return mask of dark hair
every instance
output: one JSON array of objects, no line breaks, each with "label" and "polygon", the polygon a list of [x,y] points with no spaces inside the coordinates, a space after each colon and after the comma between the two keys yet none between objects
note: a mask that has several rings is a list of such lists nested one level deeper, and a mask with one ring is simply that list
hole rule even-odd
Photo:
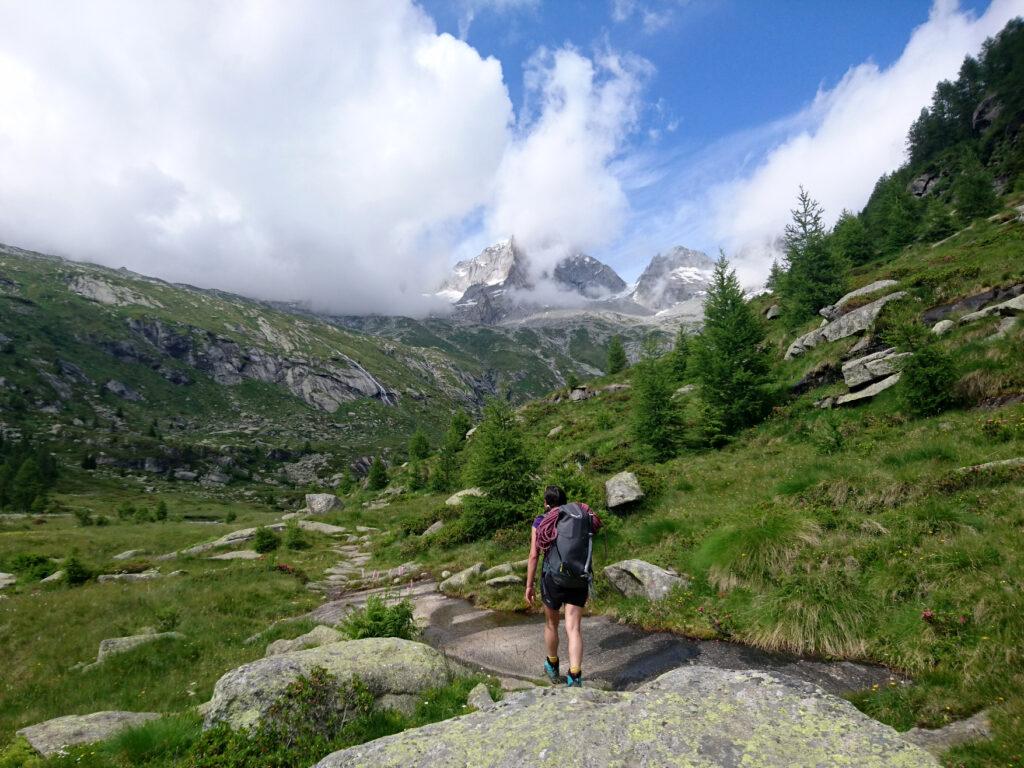
[{"label": "dark hair", "polygon": [[563,505],[567,503],[567,498],[564,492],[559,486],[554,485],[550,485],[545,489],[544,496],[544,500],[547,505],[553,508]]}]

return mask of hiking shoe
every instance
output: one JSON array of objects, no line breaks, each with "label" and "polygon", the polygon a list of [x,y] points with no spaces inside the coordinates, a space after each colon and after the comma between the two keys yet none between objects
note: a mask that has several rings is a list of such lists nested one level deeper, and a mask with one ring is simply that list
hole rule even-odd
[{"label": "hiking shoe", "polygon": [[583,687],[582,678],[582,674],[573,676],[570,672],[566,679],[566,687]]},{"label": "hiking shoe", "polygon": [[558,667],[552,664],[545,658],[544,667],[544,671],[553,685],[560,683],[560,673]]}]

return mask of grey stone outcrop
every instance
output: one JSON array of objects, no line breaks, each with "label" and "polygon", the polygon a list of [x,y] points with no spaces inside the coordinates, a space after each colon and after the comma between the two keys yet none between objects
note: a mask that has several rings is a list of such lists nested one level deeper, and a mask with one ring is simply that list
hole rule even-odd
[{"label": "grey stone outcrop", "polygon": [[897,384],[903,374],[897,373],[886,378],[876,382],[862,389],[841,395],[836,398],[835,405],[840,406],[858,402],[864,400],[870,399],[885,390]]},{"label": "grey stone outcrop", "polygon": [[471,580],[480,576],[483,571],[483,563],[477,563],[447,578],[439,584],[439,590],[446,593],[460,589],[466,586]]},{"label": "grey stone outcrop", "polygon": [[114,582],[127,583],[153,580],[161,577],[163,575],[156,569],[149,569],[139,573],[129,573],[107,574],[98,576],[97,581],[100,583],[116,583]]},{"label": "grey stone outcrop", "polygon": [[822,343],[836,341],[867,330],[872,326],[886,304],[904,297],[907,293],[899,291],[887,295],[838,317],[832,321],[827,321],[820,327],[796,339],[787,350],[785,358],[791,359]]},{"label": "grey stone outcrop", "polygon": [[805,768],[842,765],[863,768],[937,768],[938,762],[926,751],[906,741],[890,727],[869,718],[846,701],[805,682],[763,672],[726,670],[685,666],[665,674],[633,691],[612,692],[595,689],[537,688],[508,694],[503,700],[474,713],[396,734],[328,755],[315,768],[351,768],[371,765],[377,768],[423,768],[446,765],[521,768],[526,765],[571,767],[631,765],[667,768],[756,766],[760,768]]},{"label": "grey stone outcrop", "polygon": [[107,739],[123,729],[138,726],[160,717],[159,713],[142,713],[122,711],[103,711],[85,715],[72,715],[60,717],[20,729],[16,734],[26,739],[33,748],[45,757],[49,757],[68,747],[93,743]]},{"label": "grey stone outcrop", "polygon": [[689,582],[676,573],[638,559],[630,559],[615,563],[604,568],[604,574],[614,588],[626,597],[645,597],[652,601],[666,598],[672,589],[678,586],[687,587]]},{"label": "grey stone outcrop", "polygon": [[937,757],[948,750],[961,744],[992,738],[992,727],[988,711],[982,711],[969,718],[951,723],[940,728],[935,729],[913,728],[901,735],[904,739],[925,749]]},{"label": "grey stone outcrop", "polygon": [[452,494],[445,502],[447,506],[460,506],[466,497],[472,496],[477,497],[481,497],[486,495],[482,489],[475,487],[471,487]]},{"label": "grey stone outcrop", "polygon": [[606,506],[610,509],[618,508],[642,499],[644,494],[635,473],[625,471],[617,474],[607,480],[605,484],[606,496]]},{"label": "grey stone outcrop", "polygon": [[309,513],[313,515],[325,514],[341,506],[340,501],[335,494],[320,493],[314,494],[306,494],[305,498],[306,508]]},{"label": "grey stone outcrop", "polygon": [[900,371],[907,358],[912,354],[908,352],[899,352],[893,347],[845,362],[842,367],[842,375],[847,386],[852,389],[891,375]]},{"label": "grey stone outcrop", "polygon": [[315,648],[269,656],[241,666],[225,674],[217,681],[204,722],[206,729],[222,721],[234,729],[255,725],[292,682],[320,666],[344,685],[355,676],[365,683],[380,705],[411,711],[423,690],[446,685],[460,669],[451,663],[440,653],[427,645],[397,638],[369,638],[332,643]]},{"label": "grey stone outcrop", "polygon": [[272,642],[266,648],[265,657],[273,656],[308,649],[342,641],[346,638],[338,630],[322,625],[318,625],[309,632],[292,639],[283,639]]},{"label": "grey stone outcrop", "polygon": [[883,279],[871,283],[863,287],[850,292],[841,297],[835,304],[825,307],[819,310],[819,314],[827,320],[831,321],[836,319],[843,314],[846,307],[850,302],[857,298],[871,294],[881,290],[894,287],[898,285],[897,281],[889,279]]}]

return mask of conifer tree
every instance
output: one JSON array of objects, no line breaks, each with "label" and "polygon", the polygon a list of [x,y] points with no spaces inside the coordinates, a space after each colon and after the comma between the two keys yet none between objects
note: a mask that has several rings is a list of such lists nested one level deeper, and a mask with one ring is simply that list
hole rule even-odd
[{"label": "conifer tree", "polygon": [[625,349],[620,335],[613,335],[610,340],[608,348],[606,370],[608,374],[612,374],[619,373],[627,367],[627,361]]},{"label": "conifer tree", "polygon": [[24,460],[15,474],[11,483],[10,498],[11,504],[14,508],[26,511],[30,510],[32,505],[36,498],[45,494],[46,486],[38,462],[34,456]]},{"label": "conifer tree", "polygon": [[686,375],[689,362],[690,352],[690,334],[684,326],[680,326],[677,333],[673,350],[671,354],[671,366],[674,379],[676,383],[681,383],[684,379]]},{"label": "conifer tree", "polygon": [[953,191],[959,219],[965,226],[976,219],[986,217],[998,210],[999,204],[990,175],[974,157],[970,157],[954,183]]},{"label": "conifer tree", "polygon": [[723,254],[717,262],[705,302],[705,322],[703,330],[695,339],[693,345],[695,368],[703,399],[727,434],[756,422],[764,415],[767,401],[768,364],[767,354],[760,346],[765,334],[762,325],[745,300],[736,275]]},{"label": "conifer tree", "polygon": [[801,186],[796,209],[791,210],[793,221],[785,227],[786,265],[786,277],[782,284],[782,301],[784,313],[791,325],[797,325],[817,313],[819,309],[832,303],[846,291],[846,264],[828,245],[822,220],[824,211],[805,189]]},{"label": "conifer tree", "polygon": [[956,224],[948,208],[939,200],[935,197],[930,197],[925,206],[925,210],[921,228],[921,239],[925,242],[937,242],[956,232]]},{"label": "conifer tree", "polygon": [[533,476],[537,467],[536,461],[527,446],[514,412],[508,402],[494,397],[485,405],[483,419],[474,434],[466,467],[466,480],[485,491],[486,496],[466,498],[461,522],[470,538],[479,538],[524,520],[527,514],[526,504],[536,492],[536,481]]},{"label": "conifer tree", "polygon": [[682,425],[681,415],[673,398],[674,390],[672,359],[646,357],[634,367],[632,381],[633,430],[636,440],[645,447],[656,461],[665,461],[673,456],[678,446]]},{"label": "conifer tree", "polygon": [[849,211],[844,209],[835,224],[829,239],[829,243],[838,257],[848,264],[860,265],[869,261],[874,256],[874,249],[863,221]]},{"label": "conifer tree", "polygon": [[430,453],[430,449],[429,440],[426,434],[421,428],[417,428],[410,439],[408,451],[410,460],[416,461],[424,459],[428,457]]},{"label": "conifer tree", "polygon": [[381,457],[377,455],[374,459],[367,476],[367,488],[371,490],[380,490],[386,487],[389,481],[387,470]]}]

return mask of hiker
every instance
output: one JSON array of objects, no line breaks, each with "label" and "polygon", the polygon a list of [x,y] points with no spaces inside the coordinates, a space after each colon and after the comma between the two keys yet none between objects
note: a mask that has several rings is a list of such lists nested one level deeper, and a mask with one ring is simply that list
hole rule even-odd
[{"label": "hiker", "polygon": [[544,495],[545,512],[533,521],[525,596],[526,603],[532,606],[534,598],[534,580],[540,553],[544,554],[541,582],[541,595],[546,617],[544,636],[547,655],[544,665],[545,672],[553,683],[561,682],[558,657],[560,609],[565,605],[565,619],[569,650],[569,672],[565,681],[568,687],[582,686],[582,665],[583,645],[581,631],[582,609],[588,598],[592,574],[592,536],[602,526],[599,517],[585,504],[579,502],[567,503],[566,495],[559,486],[547,486]]}]

